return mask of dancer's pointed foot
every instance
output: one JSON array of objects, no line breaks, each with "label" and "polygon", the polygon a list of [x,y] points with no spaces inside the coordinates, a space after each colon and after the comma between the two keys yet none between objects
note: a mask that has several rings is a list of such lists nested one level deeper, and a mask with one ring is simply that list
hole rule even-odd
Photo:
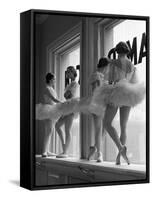
[{"label": "dancer's pointed foot", "polygon": [[102,162],[103,161],[103,157],[101,152],[98,152],[97,155],[97,162]]},{"label": "dancer's pointed foot", "polygon": [[129,166],[130,162],[127,156],[127,147],[126,146],[122,146],[124,147],[119,151],[121,152],[119,152],[127,163]]},{"label": "dancer's pointed foot", "polygon": [[121,154],[119,152],[116,159],[116,165],[120,165],[121,164],[120,159]]},{"label": "dancer's pointed foot", "polygon": [[96,152],[97,152],[97,148],[94,146],[90,146],[88,158],[89,161]]}]

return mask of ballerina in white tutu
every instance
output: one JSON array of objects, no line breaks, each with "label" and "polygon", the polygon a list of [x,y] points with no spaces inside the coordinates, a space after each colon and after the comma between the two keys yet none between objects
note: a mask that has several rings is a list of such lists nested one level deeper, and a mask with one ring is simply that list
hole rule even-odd
[{"label": "ballerina in white tutu", "polygon": [[[46,76],[46,84],[43,95],[43,102],[44,103],[36,105],[38,106],[36,107],[40,109],[38,110],[43,110],[44,106],[46,106],[46,107],[55,105],[55,103],[59,103],[60,102],[57,98],[57,96],[56,92],[53,88],[55,83],[55,77],[52,73],[48,73]],[[43,121],[45,130],[44,133],[45,133],[44,135],[43,150],[42,155],[43,157],[50,156],[55,156],[55,154],[49,151],[49,147],[51,135],[52,135],[55,123],[55,121],[54,119],[46,118]],[[37,113],[37,119],[41,119],[41,113]]]},{"label": "ballerina in white tutu", "polygon": [[[74,113],[69,113],[71,114],[61,116],[59,120],[57,122],[55,126],[55,128],[58,134],[61,141],[62,145],[63,152],[55,157],[60,158],[64,158],[68,157],[68,150],[71,140],[71,130],[73,123],[73,122],[75,115]],[[64,96],[66,100],[71,100],[69,99],[75,98],[79,96],[79,85],[76,80],[77,74],[76,69],[72,66],[68,66],[67,69],[66,74],[68,79],[71,79],[71,83],[66,87],[64,92]],[[64,124],[65,132],[65,142],[64,140],[64,136],[63,132],[61,128]]]},{"label": "ballerina in white tutu", "polygon": [[[127,55],[130,51],[129,48],[126,43],[122,42],[119,42],[116,46],[115,50],[118,54],[118,59],[116,60],[111,60],[110,63],[110,72],[109,81],[112,85],[113,83],[114,90],[107,101],[108,103],[105,115],[104,122],[104,126],[107,131],[117,146],[119,150],[119,152],[116,159],[116,164],[119,165],[120,161],[121,153],[123,150],[126,151],[126,137],[127,139],[126,129],[129,116],[131,107],[136,105],[137,103],[141,102],[144,97],[145,89],[143,83],[138,83],[138,80],[136,76],[136,69],[131,62],[127,57]],[[118,135],[115,129],[112,124],[112,122],[117,112],[118,108],[119,106],[120,114],[120,128],[121,130],[120,138],[119,140]],[[129,160],[127,159],[127,163],[130,164]]]},{"label": "ballerina in white tutu", "polygon": [[[104,132],[103,127],[103,115],[92,114],[94,129],[95,133],[95,142],[94,146],[90,146],[88,158],[90,161],[95,154],[96,153],[97,155],[97,162],[101,162],[103,160],[102,156],[101,147],[102,142],[101,135]],[[99,64],[98,62],[96,73],[95,71],[91,76],[89,80],[89,84],[90,86],[91,84],[93,95],[96,88],[102,86],[104,83],[104,81],[106,85],[108,78],[107,76],[109,71],[108,70],[108,66],[109,62],[107,58],[104,57],[99,60]],[[103,113],[105,113],[105,105],[104,108]]]}]

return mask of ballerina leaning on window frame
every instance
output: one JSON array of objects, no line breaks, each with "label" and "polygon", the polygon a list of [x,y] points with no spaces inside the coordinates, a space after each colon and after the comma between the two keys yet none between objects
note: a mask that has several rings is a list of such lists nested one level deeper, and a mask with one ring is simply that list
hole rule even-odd
[{"label": "ballerina leaning on window frame", "polygon": [[[76,116],[75,115],[77,114],[71,113],[67,115],[62,115],[60,118],[56,123],[55,128],[59,136],[62,146],[62,148],[63,152],[55,157],[59,158],[64,158],[68,157],[68,149],[70,145],[71,139],[71,130],[73,125],[73,121]],[[66,87],[64,92],[64,96],[66,100],[71,100],[69,99],[75,98],[79,96],[79,85],[76,80],[77,74],[76,69],[72,66],[68,66],[66,72],[68,80],[69,79],[71,79],[71,83]],[[64,124],[65,128],[65,139],[64,141],[64,136],[63,132],[61,128]]]}]

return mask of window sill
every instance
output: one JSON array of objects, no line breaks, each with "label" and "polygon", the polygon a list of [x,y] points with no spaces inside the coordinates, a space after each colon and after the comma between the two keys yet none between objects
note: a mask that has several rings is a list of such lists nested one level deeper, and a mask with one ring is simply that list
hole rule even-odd
[{"label": "window sill", "polygon": [[40,156],[36,156],[36,166],[38,165],[51,172],[55,174],[59,174],[73,177],[89,181],[89,182],[96,181],[105,181],[103,182],[111,181],[140,180],[144,180],[146,177],[146,169],[145,165],[141,165],[129,164],[131,165],[123,164],[117,167],[114,163],[108,162],[97,163],[96,161],[79,160],[74,158],[50,158],[43,158]]}]

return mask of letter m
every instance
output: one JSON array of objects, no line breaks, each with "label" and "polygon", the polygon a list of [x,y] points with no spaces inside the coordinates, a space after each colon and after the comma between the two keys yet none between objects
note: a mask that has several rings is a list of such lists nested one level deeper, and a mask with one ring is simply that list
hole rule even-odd
[{"label": "letter m", "polygon": [[137,63],[137,39],[135,36],[133,39],[132,48],[130,42],[131,41],[127,41],[127,45],[128,45],[130,49],[130,53],[129,56],[131,59],[132,62],[134,57],[134,65],[138,64]]}]

